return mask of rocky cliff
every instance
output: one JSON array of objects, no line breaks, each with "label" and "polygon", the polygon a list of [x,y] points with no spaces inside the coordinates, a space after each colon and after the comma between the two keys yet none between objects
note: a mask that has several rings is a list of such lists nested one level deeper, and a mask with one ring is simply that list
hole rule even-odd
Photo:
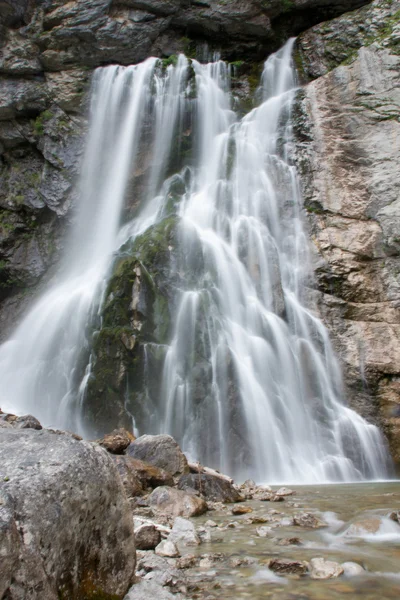
[{"label": "rocky cliff", "polygon": [[[245,61],[250,67],[263,59],[289,36],[300,34],[296,58],[304,85],[296,109],[296,153],[303,184],[303,192],[315,254],[316,285],[309,292],[317,298],[319,309],[333,336],[334,343],[343,364],[349,400],[364,415],[383,424],[392,442],[393,454],[400,459],[399,438],[399,268],[400,230],[398,199],[398,148],[399,108],[398,79],[399,1],[378,0],[370,4],[361,0],[334,1],[318,0],[90,0],[1,0],[0,11],[0,334],[4,337],[57,262],[63,243],[63,234],[73,214],[74,190],[86,125],[86,94],[93,69],[108,63],[133,64],[153,54],[165,59],[183,51],[190,56],[217,49],[227,61]],[[132,335],[130,323],[139,323],[143,341],[163,342],[168,329],[167,289],[160,294],[166,249],[175,235],[172,218],[135,243],[135,248],[119,260],[108,288],[117,300],[105,306],[105,327],[97,342],[97,380],[89,392],[89,411],[109,425],[110,411],[125,423],[123,393],[127,374],[138,383],[137,407],[140,403],[143,352]],[[138,265],[138,257],[146,261],[146,274]]]},{"label": "rocky cliff", "polygon": [[400,1],[375,1],[369,6],[317,26],[301,35],[298,42],[304,77],[316,78],[300,92],[296,124],[298,147],[298,160],[303,188],[304,203],[308,216],[314,251],[317,288],[314,293],[324,320],[328,326],[343,367],[349,403],[368,419],[381,421],[389,438],[395,460],[400,461],[400,202],[399,158],[400,112],[399,70],[400,66]]}]

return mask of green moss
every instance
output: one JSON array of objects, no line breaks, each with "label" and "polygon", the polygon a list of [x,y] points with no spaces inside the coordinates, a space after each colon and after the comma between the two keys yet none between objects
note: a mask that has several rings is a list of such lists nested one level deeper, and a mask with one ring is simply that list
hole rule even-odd
[{"label": "green moss", "polygon": [[164,69],[171,65],[176,66],[178,61],[178,56],[176,55],[170,55],[169,57],[161,60],[162,65]]},{"label": "green moss", "polygon": [[134,254],[143,265],[148,268],[151,266],[152,272],[157,272],[158,266],[161,266],[159,259],[164,257],[169,254],[168,247],[169,246],[177,224],[177,219],[176,215],[170,215],[162,221],[151,227],[135,240],[133,248]]},{"label": "green moss", "polygon": [[39,115],[33,123],[33,125],[34,133],[39,137],[40,137],[45,134],[44,133],[44,127],[46,122],[50,120],[51,120],[54,115],[54,113],[49,110],[45,110]]}]

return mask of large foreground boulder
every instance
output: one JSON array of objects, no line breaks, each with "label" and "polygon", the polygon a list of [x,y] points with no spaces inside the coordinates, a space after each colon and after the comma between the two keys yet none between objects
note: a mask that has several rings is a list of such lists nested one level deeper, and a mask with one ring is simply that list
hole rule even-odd
[{"label": "large foreground boulder", "polygon": [[45,600],[101,598],[107,600],[123,598],[133,581],[135,565],[135,551],[132,519],[123,487],[113,462],[107,452],[95,444],[81,441],[66,433],[29,429],[19,430],[11,427],[0,429],[0,597],[9,600],[39,599]]},{"label": "large foreground boulder", "polygon": [[170,435],[143,435],[130,444],[126,450],[127,454],[134,458],[151,464],[170,473],[174,476],[181,475],[189,472],[189,468],[187,460],[176,441]]}]

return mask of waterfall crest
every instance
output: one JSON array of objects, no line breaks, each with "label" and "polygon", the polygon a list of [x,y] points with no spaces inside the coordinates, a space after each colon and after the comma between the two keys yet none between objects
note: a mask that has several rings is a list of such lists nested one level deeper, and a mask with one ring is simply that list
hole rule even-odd
[{"label": "waterfall crest", "polygon": [[[0,351],[1,404],[4,409],[32,413],[45,423],[80,431],[82,392],[90,369],[80,366],[83,354],[90,355],[86,330],[100,305],[102,285],[109,271],[113,253],[128,239],[136,238],[162,217],[168,189],[167,169],[187,112],[192,115],[197,144],[191,161],[180,174],[183,186],[178,211],[179,259],[172,265],[184,283],[177,291],[175,325],[165,358],[157,414],[152,415],[149,431],[173,434],[188,455],[241,478],[252,477],[260,481],[302,483],[372,479],[387,477],[387,453],[380,431],[344,404],[340,370],[326,330],[303,295],[309,278],[308,243],[301,221],[301,202],[296,171],[290,160],[291,110],[297,84],[291,58],[292,40],[266,61],[258,94],[262,103],[240,120],[234,112],[230,90],[230,66],[219,60],[205,65],[179,57],[177,64],[161,71],[155,58],[134,67],[108,67],[97,70],[93,84],[91,125],[82,170],[79,214],[60,273]],[[152,139],[152,165],[144,198],[135,219],[120,228],[120,220],[129,181],[137,163],[143,137]]]}]

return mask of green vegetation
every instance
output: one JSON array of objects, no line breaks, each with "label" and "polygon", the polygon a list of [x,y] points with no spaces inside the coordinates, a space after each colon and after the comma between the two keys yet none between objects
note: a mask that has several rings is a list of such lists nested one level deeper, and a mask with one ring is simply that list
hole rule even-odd
[{"label": "green vegetation", "polygon": [[178,56],[176,55],[170,55],[169,57],[161,60],[163,68],[165,69],[169,66],[171,65],[176,66],[176,65],[178,61]]},{"label": "green vegetation", "polygon": [[33,124],[34,132],[37,136],[41,137],[44,133],[44,131],[45,123],[50,120],[54,116],[52,112],[49,110],[45,110],[37,117]]}]

